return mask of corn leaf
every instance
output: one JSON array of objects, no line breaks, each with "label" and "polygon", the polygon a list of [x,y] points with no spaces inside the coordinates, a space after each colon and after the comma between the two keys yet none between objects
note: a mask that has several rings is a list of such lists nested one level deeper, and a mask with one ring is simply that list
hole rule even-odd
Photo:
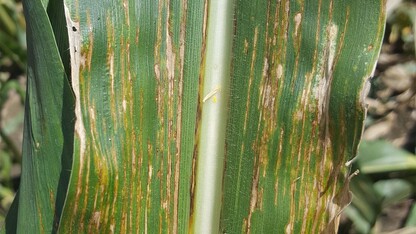
[{"label": "corn leaf", "polygon": [[[26,233],[36,231],[43,233],[52,231],[57,224],[63,207],[72,164],[74,113],[73,114],[74,99],[65,70],[70,64],[64,65],[62,61],[70,61],[68,52],[65,60],[65,44],[67,44],[66,28],[64,24],[56,25],[59,21],[59,9],[63,9],[63,4],[59,4],[36,1],[24,1],[25,16],[27,20],[27,32],[28,42],[28,78],[25,113],[22,170],[20,187],[10,211],[6,221],[6,232]],[[48,4],[53,9],[53,13],[48,13],[47,8]]]},{"label": "corn leaf", "polygon": [[[64,233],[217,233],[255,233],[276,232],[301,233],[336,232],[339,212],[350,200],[348,188],[348,161],[355,155],[361,134],[365,112],[362,102],[366,80],[371,76],[379,51],[384,28],[384,1],[334,1],[330,0],[310,1],[285,0],[281,1],[165,0],[84,1],[68,0],[49,3],[45,0],[26,0],[25,4],[29,38],[33,48],[29,60],[36,69],[47,68],[33,75],[29,69],[29,90],[26,122],[24,174],[19,193],[17,216],[13,214],[7,218],[17,224],[6,228],[22,230],[56,231]],[[29,220],[20,215],[31,211],[37,218],[34,226],[19,226]],[[45,200],[46,205],[29,200],[32,193]],[[68,77],[75,97],[75,105],[68,85]],[[67,41],[58,43],[65,30]],[[72,162],[69,184],[67,165]],[[33,34],[42,25],[42,34]],[[32,151],[43,156],[34,158]],[[38,177],[42,173],[51,178]]]},{"label": "corn leaf", "polygon": [[337,229],[337,221],[340,209],[350,202],[346,163],[355,156],[360,139],[364,115],[363,100],[365,96],[364,83],[373,71],[384,29],[384,1],[294,1],[256,2],[240,0],[236,2],[236,24],[233,54],[233,69],[231,85],[230,120],[228,128],[226,166],[224,186],[223,231],[229,233],[247,232],[265,233],[269,230],[285,231],[291,233],[334,233]]}]

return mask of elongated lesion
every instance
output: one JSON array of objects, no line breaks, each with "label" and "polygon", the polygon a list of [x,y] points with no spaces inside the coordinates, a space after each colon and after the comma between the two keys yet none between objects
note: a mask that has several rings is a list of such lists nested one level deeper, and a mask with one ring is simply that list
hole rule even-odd
[{"label": "elongated lesion", "polygon": [[329,131],[329,103],[330,99],[332,82],[333,78],[334,61],[337,49],[337,42],[338,26],[332,23],[327,26],[326,33],[327,38],[323,53],[323,57],[321,67],[323,73],[323,77],[319,82],[319,98],[318,96],[319,104],[319,110],[320,130],[321,140],[325,141],[326,137],[328,137]]},{"label": "elongated lesion", "polygon": [[[74,95],[75,95],[75,130],[76,138],[80,145],[80,152],[73,152],[80,157],[79,160],[80,164],[78,174],[79,181],[76,183],[81,184],[82,174],[85,162],[89,160],[84,160],[84,156],[86,149],[86,133],[85,128],[82,117],[81,105],[80,88],[79,78],[80,72],[79,72],[81,64],[86,60],[82,58],[80,49],[81,45],[80,25],[79,22],[73,21],[71,18],[71,14],[68,6],[64,4],[65,12],[65,16],[67,25],[67,29],[69,42],[70,57],[71,69],[71,83]],[[82,188],[78,187],[76,189],[76,200],[78,200],[81,193]],[[78,211],[78,202],[73,209],[74,216]]]},{"label": "elongated lesion", "polygon": [[[75,130],[79,138],[81,146],[80,152],[81,158],[84,153],[86,147],[85,136],[85,128],[82,119],[81,106],[80,99],[79,76],[79,70],[82,60],[80,48],[81,44],[81,37],[79,27],[79,22],[76,22],[71,19],[71,15],[68,7],[64,4],[65,10],[65,15],[67,23],[68,34],[69,40],[71,67],[71,80],[76,102],[75,109],[76,122],[75,125]],[[84,160],[80,160],[81,162]]]}]

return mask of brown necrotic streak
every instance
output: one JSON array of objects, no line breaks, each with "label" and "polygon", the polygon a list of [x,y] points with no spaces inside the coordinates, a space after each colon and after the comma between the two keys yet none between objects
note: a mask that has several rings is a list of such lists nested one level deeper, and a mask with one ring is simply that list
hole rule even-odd
[{"label": "brown necrotic streak", "polygon": [[194,204],[195,198],[196,174],[197,168],[197,160],[199,144],[201,125],[202,106],[203,100],[203,91],[204,69],[206,49],[207,33],[206,33],[208,18],[209,0],[204,0],[204,13],[202,29],[201,55],[199,75],[198,94],[197,110],[195,122],[195,133],[194,137],[195,141],[193,149],[192,164],[191,179],[190,188],[190,203],[189,218],[188,231],[193,230],[194,216],[195,202]]},{"label": "brown necrotic streak", "polygon": [[176,127],[177,128],[176,137],[176,144],[175,167],[174,190],[174,204],[173,229],[173,233],[178,233],[178,214],[179,192],[179,187],[180,171],[181,141],[182,133],[181,135],[182,123],[182,117],[183,83],[184,68],[185,56],[185,36],[186,30],[185,30],[187,14],[187,0],[181,0],[181,10],[182,14],[180,24],[180,33],[179,64],[179,69],[180,73],[179,76],[178,99],[178,111]]},{"label": "brown necrotic streak", "polygon": [[175,78],[175,72],[176,54],[174,48],[171,29],[172,28],[171,21],[172,23],[171,14],[171,10],[170,1],[167,1],[166,4],[167,11],[166,16],[165,37],[166,35],[166,66],[168,82],[168,95],[167,99],[168,101],[167,105],[168,117],[167,150],[167,161],[166,186],[166,200],[163,202],[167,203],[163,206],[166,212],[165,214],[166,216],[167,226],[170,227],[171,217],[170,213],[171,195],[171,189],[172,167],[172,153],[171,144],[175,141],[173,121],[174,116],[175,102],[174,104],[175,84],[174,80]]}]

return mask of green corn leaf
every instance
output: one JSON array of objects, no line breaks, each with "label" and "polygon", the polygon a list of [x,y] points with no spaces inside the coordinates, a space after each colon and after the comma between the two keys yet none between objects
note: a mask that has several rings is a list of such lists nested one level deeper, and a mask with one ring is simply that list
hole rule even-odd
[{"label": "green corn leaf", "polygon": [[[66,28],[64,24],[57,28],[53,28],[51,22],[59,22],[58,18],[52,18],[48,13],[45,6],[39,1],[25,1],[24,5],[27,24],[28,48],[28,78],[25,113],[22,171],[20,188],[11,210],[12,215],[8,216],[6,222],[6,232],[25,233],[36,230],[43,233],[52,231],[54,226],[59,220],[61,210],[63,206],[71,168],[73,137],[74,114],[72,110],[74,105],[73,96],[62,61],[65,53]],[[55,11],[59,10],[58,6],[51,3]],[[63,10],[63,3],[60,6]]]},{"label": "green corn leaf", "polygon": [[361,133],[364,111],[361,105],[364,93],[359,94],[364,88],[363,83],[371,74],[378,54],[384,19],[383,1],[364,1],[285,1],[269,2],[249,7],[252,1],[236,1],[236,31],[233,53],[233,69],[231,85],[230,120],[228,128],[226,166],[224,188],[223,231],[233,233],[244,232],[263,233],[274,230],[296,233],[332,233],[336,231],[338,212],[350,201],[346,163],[355,156]]},{"label": "green corn leaf", "polygon": [[[380,49],[385,17],[384,1],[310,1],[182,0],[66,1],[26,0],[25,5],[28,24],[29,64],[39,73],[29,73],[29,88],[25,130],[24,173],[16,205],[8,219],[7,230],[38,230],[42,232],[57,231],[63,233],[217,233],[257,233],[278,232],[301,233],[336,232],[339,212],[350,200],[347,162],[355,156],[361,134],[365,112],[362,104],[364,85],[371,74]],[[33,202],[33,194],[44,203]],[[33,34],[34,30],[42,30],[43,34]],[[71,82],[73,97],[67,79]]]}]

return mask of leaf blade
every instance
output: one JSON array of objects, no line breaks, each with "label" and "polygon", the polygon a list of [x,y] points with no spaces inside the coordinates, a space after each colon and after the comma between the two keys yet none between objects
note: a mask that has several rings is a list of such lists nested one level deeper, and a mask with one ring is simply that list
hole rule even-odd
[{"label": "leaf blade", "polygon": [[[361,94],[365,80],[370,76],[379,52],[384,26],[384,1],[374,1],[357,4],[351,1],[282,1],[247,7],[248,1],[236,1],[236,29],[233,70],[231,88],[231,114],[228,128],[226,169],[222,232],[264,232],[272,230],[300,233],[335,232],[338,212],[349,202],[347,168],[343,165],[355,155],[360,137],[364,115]],[[358,27],[362,21],[370,23],[363,27]],[[366,37],[357,36],[365,33]]]}]

